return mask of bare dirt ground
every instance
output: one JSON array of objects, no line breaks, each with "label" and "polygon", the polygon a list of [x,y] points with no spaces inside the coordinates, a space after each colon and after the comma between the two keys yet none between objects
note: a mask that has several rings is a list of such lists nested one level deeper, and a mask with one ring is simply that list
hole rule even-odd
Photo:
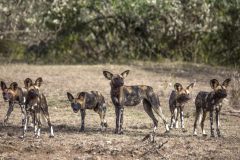
[{"label": "bare dirt ground", "polygon": [[[22,133],[20,108],[16,105],[9,120],[8,126],[4,127],[2,123],[7,110],[8,105],[0,96],[0,159],[57,159],[61,160],[68,159],[157,159],[240,159],[240,113],[238,108],[233,109],[229,104],[229,100],[231,95],[225,100],[220,119],[221,125],[221,129],[223,137],[218,138],[202,137],[199,126],[197,138],[192,135],[195,108],[194,105],[194,100],[197,93],[202,90],[210,91],[209,80],[213,78],[218,78],[221,82],[226,78],[233,75],[236,71],[224,68],[199,65],[176,63],[151,64],[145,63],[138,63],[134,65],[81,65],[71,66],[57,65],[53,66],[13,65],[0,65],[0,80],[4,80],[8,85],[14,81],[18,82],[20,86],[23,86],[23,80],[28,77],[35,79],[41,76],[44,81],[42,89],[46,96],[48,101],[51,119],[54,126],[55,134],[55,138],[49,138],[49,131],[45,122],[40,139],[35,139],[33,135],[33,129],[30,128],[24,141],[18,138]],[[125,81],[126,85],[144,84],[152,86],[157,94],[159,95],[164,114],[170,120],[170,115],[168,104],[168,99],[173,87],[174,83],[179,82],[186,86],[196,79],[197,83],[192,94],[193,99],[185,106],[185,123],[187,131],[183,133],[181,129],[173,129],[169,134],[164,134],[165,130],[162,122],[159,118],[159,127],[157,131],[156,143],[152,144],[147,141],[142,142],[143,137],[152,131],[152,123],[150,119],[144,111],[142,105],[134,107],[126,107],[124,113],[124,135],[116,135],[113,133],[115,125],[115,118],[114,109],[110,99],[110,88],[109,81],[103,77],[102,71],[106,69],[115,73],[119,73],[127,69],[132,70]],[[70,92],[75,95],[81,91],[90,91],[92,90],[98,90],[104,95],[108,105],[107,115],[108,127],[107,131],[102,133],[100,130],[100,120],[97,114],[92,111],[88,110],[86,118],[86,130],[83,134],[78,132],[80,125],[80,113],[73,113],[67,99],[66,92]],[[209,134],[209,119],[207,119],[205,124],[207,133]],[[232,85],[228,89],[234,89]]]}]

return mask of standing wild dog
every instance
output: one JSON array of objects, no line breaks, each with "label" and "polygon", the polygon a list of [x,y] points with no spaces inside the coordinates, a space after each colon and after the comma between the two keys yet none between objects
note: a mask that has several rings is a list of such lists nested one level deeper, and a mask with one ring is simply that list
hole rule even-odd
[{"label": "standing wild dog", "polygon": [[216,122],[216,128],[217,134],[219,137],[221,136],[219,128],[219,118],[223,99],[227,97],[227,88],[231,80],[232,79],[228,78],[221,84],[219,84],[218,80],[214,79],[210,80],[210,85],[213,90],[212,92],[202,92],[204,91],[199,92],[195,100],[196,110],[196,115],[194,125],[194,135],[197,135],[196,129],[197,127],[197,122],[199,119],[200,117],[201,121],[201,127],[203,136],[207,136],[206,135],[204,128],[204,122],[208,111],[209,113],[210,111],[210,121],[211,137],[214,137],[213,118],[213,113],[215,110],[216,116],[215,114]]},{"label": "standing wild dog", "polygon": [[172,91],[169,100],[169,104],[171,115],[171,121],[170,128],[174,128],[172,127],[178,128],[178,117],[180,113],[180,116],[181,128],[184,129],[184,115],[183,110],[186,103],[191,99],[189,94],[195,84],[196,83],[191,83],[190,85],[185,88],[187,89],[183,88],[183,87],[180,83],[176,83],[174,86],[175,90]]},{"label": "standing wild dog", "polygon": [[24,82],[28,92],[27,93],[26,99],[25,116],[25,123],[23,131],[23,136],[22,136],[24,139],[27,130],[27,126],[29,117],[31,115],[33,116],[34,130],[35,135],[37,138],[40,137],[41,127],[41,122],[40,118],[41,114],[46,118],[50,131],[50,137],[54,137],[53,128],[52,124],[51,124],[49,115],[47,101],[45,96],[41,93],[39,89],[43,81],[41,77],[37,78],[34,84],[30,78],[27,78]]},{"label": "standing wild dog", "polygon": [[76,98],[74,98],[72,94],[68,92],[67,91],[67,96],[69,100],[71,103],[72,110],[76,113],[80,110],[81,114],[81,127],[79,131],[84,131],[85,127],[85,121],[86,109],[92,109],[99,114],[101,121],[101,127],[102,131],[106,129],[107,125],[107,123],[105,119],[106,110],[106,106],[104,97],[99,92],[95,91],[91,91],[90,93],[86,92],[82,92],[78,93]]},{"label": "standing wild dog", "polygon": [[4,119],[4,124],[3,122],[4,127],[6,125],[11,113],[12,113],[15,104],[19,104],[21,108],[22,116],[22,125],[24,125],[24,111],[26,98],[27,90],[24,88],[20,88],[16,82],[11,83],[9,87],[6,86],[5,82],[1,81],[1,85],[2,93],[4,101],[9,103],[9,105],[8,110]]},{"label": "standing wild dog", "polygon": [[158,97],[154,92],[152,87],[143,85],[127,86],[124,85],[124,78],[129,74],[129,70],[127,70],[120,74],[113,74],[108,71],[103,71],[103,75],[109,80],[111,80],[110,84],[111,86],[111,90],[110,92],[112,101],[115,107],[116,121],[116,128],[115,133],[119,134],[123,133],[122,129],[123,121],[123,116],[124,106],[135,106],[139,104],[143,101],[143,105],[144,109],[149,116],[153,121],[154,125],[153,136],[158,125],[158,121],[155,117],[153,113],[153,110],[159,116],[160,116],[164,123],[167,131],[169,131],[169,127],[160,107],[160,102]]}]

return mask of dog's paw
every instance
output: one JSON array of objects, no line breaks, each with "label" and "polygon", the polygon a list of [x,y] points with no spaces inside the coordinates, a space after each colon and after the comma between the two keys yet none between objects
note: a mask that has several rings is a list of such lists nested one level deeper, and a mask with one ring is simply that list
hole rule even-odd
[{"label": "dog's paw", "polygon": [[207,137],[207,134],[205,133],[201,135],[204,137]]},{"label": "dog's paw", "polygon": [[54,138],[54,135],[50,135],[49,138]]},{"label": "dog's paw", "polygon": [[82,126],[79,130],[79,132],[84,132],[85,130],[84,126],[83,128]]}]

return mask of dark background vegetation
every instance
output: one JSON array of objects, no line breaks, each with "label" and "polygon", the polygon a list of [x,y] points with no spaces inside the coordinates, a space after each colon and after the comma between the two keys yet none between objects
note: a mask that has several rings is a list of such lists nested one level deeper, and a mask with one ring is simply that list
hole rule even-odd
[{"label": "dark background vegetation", "polygon": [[182,61],[239,67],[240,61],[240,2],[237,0],[178,0],[171,1],[159,0],[26,0],[0,0],[0,46],[1,62],[22,62],[44,64],[62,64],[118,62],[123,63],[133,60],[163,61],[167,59],[174,61]]}]

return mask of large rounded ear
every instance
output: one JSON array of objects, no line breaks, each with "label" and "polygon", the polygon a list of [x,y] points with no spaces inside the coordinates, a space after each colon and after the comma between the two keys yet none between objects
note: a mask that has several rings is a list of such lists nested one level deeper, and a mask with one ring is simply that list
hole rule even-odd
[{"label": "large rounded ear", "polygon": [[73,95],[71,93],[67,92],[67,96],[69,101],[72,102],[74,99]]},{"label": "large rounded ear", "polygon": [[180,92],[183,88],[181,84],[179,83],[175,83],[174,87],[177,92]]},{"label": "large rounded ear", "polygon": [[33,83],[31,79],[30,78],[26,78],[24,81],[25,88],[29,88]]},{"label": "large rounded ear", "polygon": [[43,81],[44,80],[40,77],[36,79],[35,84],[36,85],[39,87],[40,87]]},{"label": "large rounded ear", "polygon": [[77,94],[77,98],[81,100],[83,100],[85,96],[85,93],[84,92],[80,92]]},{"label": "large rounded ear", "polygon": [[191,90],[195,85],[195,83],[191,83],[190,85],[186,87],[187,90]]},{"label": "large rounded ear", "polygon": [[219,84],[218,80],[214,79],[210,80],[210,85],[212,89],[215,89]]},{"label": "large rounded ear", "polygon": [[113,74],[111,72],[107,71],[103,71],[103,74],[105,77],[106,78],[109,80],[111,80],[113,76]]},{"label": "large rounded ear", "polygon": [[128,73],[129,75],[130,70],[127,70],[121,73],[121,74],[123,78],[127,77]]},{"label": "large rounded ear", "polygon": [[225,80],[222,85],[226,87],[227,88],[228,87],[231,80],[230,78],[229,78]]},{"label": "large rounded ear", "polygon": [[1,81],[1,89],[3,90],[7,89],[7,87],[5,83],[6,82]]},{"label": "large rounded ear", "polygon": [[18,87],[18,84],[15,82],[14,82],[10,84],[10,88],[15,91]]}]

